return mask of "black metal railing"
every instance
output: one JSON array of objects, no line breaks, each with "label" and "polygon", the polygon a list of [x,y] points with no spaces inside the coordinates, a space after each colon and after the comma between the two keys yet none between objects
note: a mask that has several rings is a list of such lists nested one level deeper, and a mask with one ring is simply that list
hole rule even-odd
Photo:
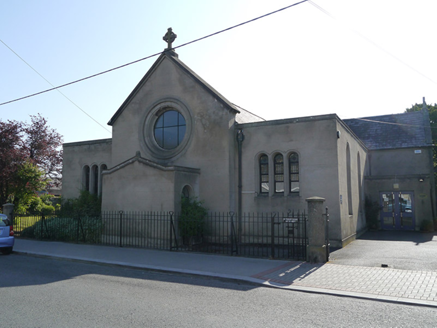
[{"label": "black metal railing", "polygon": [[134,247],[155,249],[202,252],[251,257],[296,259],[305,261],[307,242],[306,222],[307,218],[304,212],[270,213],[245,213],[241,215],[241,220],[234,212],[222,212],[210,213],[205,218],[193,220],[180,218],[178,214],[171,212],[141,212],[120,211],[116,212],[103,212],[100,217],[77,216],[63,217],[54,215],[49,217],[41,216],[15,216],[14,223],[14,229],[17,237],[70,242],[108,245],[123,247]]}]

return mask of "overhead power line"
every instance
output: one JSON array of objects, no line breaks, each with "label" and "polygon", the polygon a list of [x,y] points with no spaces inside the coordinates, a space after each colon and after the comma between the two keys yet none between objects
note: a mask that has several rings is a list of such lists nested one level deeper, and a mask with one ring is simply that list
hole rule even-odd
[{"label": "overhead power line", "polygon": [[95,119],[89,114],[74,102],[63,93],[50,82],[27,62],[3,41],[0,38],[0,42],[1,42],[12,52],[21,60],[28,66],[43,79],[64,97],[75,106],[91,119],[96,123],[99,125],[108,132],[111,133],[108,129]]},{"label": "overhead power line", "polygon": [[105,74],[118,69],[128,66],[147,59],[151,58],[155,56],[160,55],[160,53],[157,53],[140,59],[120,66],[88,76],[59,86],[48,89],[32,94],[12,100],[2,103],[0,103],[0,106],[10,103],[14,102],[28,98],[45,93],[71,85],[80,82],[87,80],[100,75]]},{"label": "overhead power line", "polygon": [[[377,48],[393,58],[402,64],[428,80],[435,84],[437,84],[437,82],[432,79],[415,68],[402,60],[401,59],[385,49],[381,46],[368,38],[359,32],[350,27],[348,28],[363,39],[370,43]],[[316,8],[318,9],[328,16],[335,20],[339,21],[339,20],[322,7],[310,0],[307,1]],[[343,25],[347,25],[344,22]]]},{"label": "overhead power line", "polygon": [[174,49],[182,47],[202,40],[219,34],[233,29],[244,25],[266,17],[272,15],[290,8],[311,0],[304,0],[293,4],[274,11],[263,15],[244,22],[225,29],[219,31],[189,42],[183,44],[178,46],[174,47]]},{"label": "overhead power line", "polygon": [[[161,54],[161,52],[136,60],[104,71],[67,83],[29,95],[1,103],[0,102],[0,106],[32,97],[55,90],[77,83],[111,72],[148,59],[157,56]],[[174,49],[180,48],[188,45],[222,33],[244,25],[277,13],[293,7],[308,1],[310,0],[304,0],[282,8],[274,11],[252,19],[236,25],[227,28],[211,34],[205,36],[191,41],[172,48]]]}]

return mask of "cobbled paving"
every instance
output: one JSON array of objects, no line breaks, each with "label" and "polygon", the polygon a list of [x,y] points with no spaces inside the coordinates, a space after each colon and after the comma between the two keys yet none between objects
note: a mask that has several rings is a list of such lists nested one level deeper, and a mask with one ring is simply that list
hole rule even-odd
[{"label": "cobbled paving", "polygon": [[437,302],[437,272],[429,271],[412,271],[389,268],[352,266],[331,264],[315,265],[303,262],[290,262],[292,263],[252,276],[255,278],[288,286],[298,286],[324,289],[385,296],[392,298],[398,298]]}]

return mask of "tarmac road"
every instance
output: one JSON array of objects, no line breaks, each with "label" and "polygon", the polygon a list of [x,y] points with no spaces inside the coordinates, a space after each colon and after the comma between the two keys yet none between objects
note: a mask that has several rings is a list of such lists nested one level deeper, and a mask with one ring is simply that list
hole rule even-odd
[{"label": "tarmac road", "polygon": [[[398,235],[382,232],[367,235],[341,250],[332,253],[333,262],[323,264],[314,264],[296,261],[284,261],[193,253],[175,252],[115,247],[17,239],[14,250],[18,254],[24,254],[54,258],[59,258],[145,269],[222,278],[248,282],[282,289],[297,290],[315,293],[346,296],[350,297],[424,306],[437,307],[437,270],[434,270],[436,249],[433,234],[423,234],[413,233]],[[390,267],[380,268],[385,263]],[[7,256],[0,256],[1,261]]]},{"label": "tarmac road", "polygon": [[0,256],[0,262],[4,268],[0,282],[0,298],[3,302],[0,327],[32,328],[37,327],[57,328],[98,327],[154,327],[188,327],[192,328],[215,327],[248,327],[252,328],[283,327],[436,327],[435,308],[422,307],[308,293],[299,293],[270,288],[264,288],[259,285],[197,276],[159,272],[115,266],[13,254],[9,256]]},{"label": "tarmac road", "polygon": [[370,231],[361,236],[360,238],[343,248],[330,253],[330,263],[355,266],[380,267],[384,264],[390,268],[406,270],[425,271],[437,271],[437,234],[433,233],[428,233],[396,231]]}]

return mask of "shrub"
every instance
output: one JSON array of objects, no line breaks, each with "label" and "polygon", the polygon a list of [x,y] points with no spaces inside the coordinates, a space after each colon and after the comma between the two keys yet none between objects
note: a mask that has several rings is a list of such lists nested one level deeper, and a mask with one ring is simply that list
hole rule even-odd
[{"label": "shrub", "polygon": [[178,224],[180,235],[184,238],[201,237],[203,234],[205,227],[205,220],[208,213],[207,209],[202,206],[203,202],[201,202],[196,199],[191,199],[187,197],[181,197],[181,213],[178,220]]},{"label": "shrub", "polygon": [[[35,225],[32,225],[32,226],[24,228],[21,233],[20,236],[26,238],[30,238],[34,239],[35,237],[34,231],[35,229]],[[17,219],[18,218],[14,219],[17,220]]]},{"label": "shrub", "polygon": [[78,216],[83,217],[87,216],[90,217],[97,217],[101,215],[101,198],[87,191],[82,190],[80,193],[79,197],[74,199],[67,199],[62,201],[61,209],[60,214],[65,217],[69,216],[78,217]]},{"label": "shrub", "polygon": [[63,218],[57,217],[38,221],[30,227],[26,228],[22,231],[22,236],[27,238],[46,239],[56,241],[75,242],[80,241],[88,243],[98,243],[100,242],[102,227],[102,220],[99,218],[89,218],[87,217],[79,219],[69,218]]},{"label": "shrub", "polygon": [[55,213],[55,207],[54,207],[51,205],[46,205],[44,204],[41,209],[41,214],[45,216],[52,215]]},{"label": "shrub", "polygon": [[33,214],[40,214],[43,206],[44,204],[43,200],[39,197],[33,197],[31,201],[27,210],[28,213]]},{"label": "shrub", "polygon": [[57,202],[57,198],[51,195],[47,194],[48,195],[43,195],[39,196],[35,195],[29,199],[29,203],[25,207],[21,207],[14,213],[24,215],[28,214],[33,215],[50,215],[54,214],[55,210],[54,206]]}]

